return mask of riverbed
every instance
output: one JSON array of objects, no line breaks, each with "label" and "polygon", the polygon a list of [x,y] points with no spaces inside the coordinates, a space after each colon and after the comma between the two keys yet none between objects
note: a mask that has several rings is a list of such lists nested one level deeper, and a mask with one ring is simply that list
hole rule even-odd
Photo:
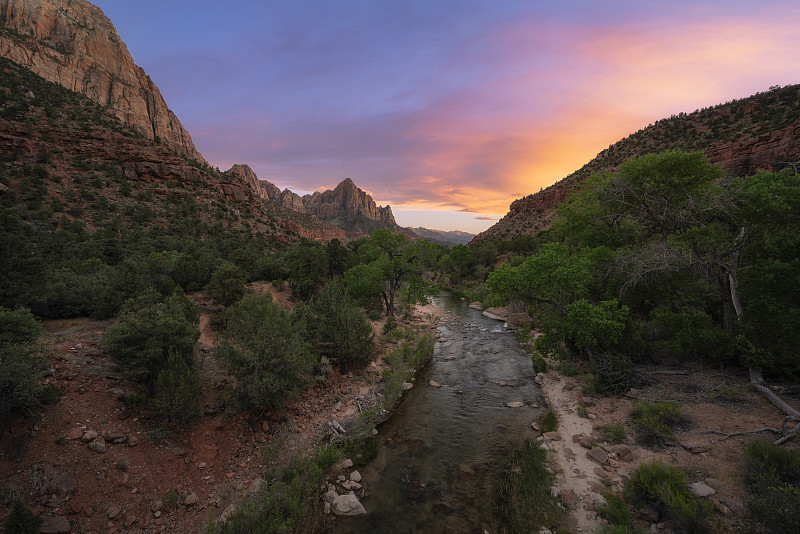
[{"label": "riverbed", "polygon": [[432,303],[443,311],[438,327],[438,339],[430,365],[417,377],[395,414],[379,428],[377,457],[360,471],[366,494],[361,501],[369,514],[355,518],[338,518],[333,532],[346,534],[369,533],[501,533],[503,529],[496,516],[498,483],[507,453],[535,436],[530,424],[544,413],[544,401],[535,379],[530,355],[520,348],[513,333],[501,322],[487,318],[456,297],[444,293]]}]

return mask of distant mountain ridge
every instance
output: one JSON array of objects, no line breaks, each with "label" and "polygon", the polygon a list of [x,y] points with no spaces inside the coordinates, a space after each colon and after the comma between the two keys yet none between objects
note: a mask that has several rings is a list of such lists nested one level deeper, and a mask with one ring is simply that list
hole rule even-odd
[{"label": "distant mountain ridge", "polygon": [[476,235],[462,231],[445,231],[420,227],[409,227],[409,229],[417,235],[423,238],[438,244],[449,246],[460,244],[468,244]]},{"label": "distant mountain ridge", "polygon": [[557,206],[591,174],[614,169],[631,157],[672,149],[703,150],[711,162],[720,165],[727,174],[739,176],[762,170],[771,170],[785,162],[800,162],[800,84],[776,88],[749,97],[708,108],[663,119],[614,143],[578,170],[540,192],[518,199],[511,204],[508,213],[497,223],[475,237],[474,242],[496,239],[512,239],[519,236],[534,234],[549,227],[555,217]]}]

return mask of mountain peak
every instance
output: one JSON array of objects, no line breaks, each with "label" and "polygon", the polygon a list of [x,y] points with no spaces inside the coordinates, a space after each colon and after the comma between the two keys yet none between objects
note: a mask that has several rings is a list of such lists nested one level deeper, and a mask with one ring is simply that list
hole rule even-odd
[{"label": "mountain peak", "polygon": [[100,9],[84,0],[0,0],[0,22],[7,31],[0,33],[0,55],[24,66],[45,79],[77,92],[106,107],[123,122],[150,140],[157,140],[185,157],[206,163],[196,149],[190,136],[167,105],[158,88],[141,68],[137,66],[113,25]]}]

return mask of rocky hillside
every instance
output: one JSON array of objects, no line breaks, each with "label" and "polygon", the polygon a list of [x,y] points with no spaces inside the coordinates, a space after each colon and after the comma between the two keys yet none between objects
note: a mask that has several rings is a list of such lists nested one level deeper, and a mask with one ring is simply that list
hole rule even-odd
[{"label": "rocky hillside", "polygon": [[672,149],[703,150],[711,162],[721,165],[726,172],[733,175],[744,175],[758,171],[779,168],[788,162],[795,163],[800,161],[800,85],[793,85],[762,92],[747,98],[663,119],[611,145],[578,170],[544,190],[513,202],[507,215],[490,228],[476,237],[473,242],[492,239],[510,239],[523,235],[530,235],[549,227],[555,216],[556,209],[572,189],[577,187],[593,173],[614,169],[630,157]]},{"label": "rocky hillside", "polygon": [[124,123],[148,139],[158,141],[188,158],[205,162],[194,146],[191,137],[165,102],[159,90],[143,69],[136,65],[113,25],[99,8],[83,0],[0,0],[0,55],[22,65],[48,80],[80,93],[108,109]]},{"label": "rocky hillside", "polygon": [[417,235],[423,238],[438,244],[449,246],[460,244],[468,244],[476,235],[460,231],[445,231],[425,228],[423,227],[410,227],[409,229]]},{"label": "rocky hillside", "polygon": [[107,227],[130,228],[160,227],[169,231],[176,225],[190,226],[193,232],[202,234],[220,226],[261,233],[278,241],[289,242],[302,237],[323,240],[335,238],[345,240],[360,236],[334,227],[314,216],[288,209],[263,199],[252,183],[235,172],[220,172],[206,165],[176,154],[164,145],[145,138],[86,97],[49,82],[7,59],[0,58],[0,198],[4,206],[13,206],[24,219],[42,229],[64,227],[79,219],[87,228]]}]

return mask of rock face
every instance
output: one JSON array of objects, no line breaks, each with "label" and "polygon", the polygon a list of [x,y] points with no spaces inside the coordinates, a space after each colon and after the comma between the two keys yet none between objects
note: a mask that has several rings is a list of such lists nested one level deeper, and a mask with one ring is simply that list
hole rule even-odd
[{"label": "rock face", "polygon": [[194,146],[191,138],[172,111],[167,106],[159,90],[143,69],[136,65],[113,25],[99,8],[83,0],[0,0],[0,20],[4,27],[0,34],[0,55],[24,66],[46,79],[83,94],[108,109],[125,123],[149,139],[158,140],[179,153],[193,159],[205,162]]},{"label": "rock face", "polygon": [[250,186],[256,195],[264,199],[275,200],[280,198],[281,194],[280,189],[270,182],[265,180],[260,180],[252,169],[247,164],[234,164],[229,171],[239,177]]},{"label": "rock face", "polygon": [[318,192],[303,198],[303,204],[308,212],[317,216],[324,220],[339,218],[351,219],[361,217],[380,223],[388,227],[395,227],[396,223],[390,207],[377,206],[371,196],[356,186],[350,178],[345,178],[335,189]]}]

